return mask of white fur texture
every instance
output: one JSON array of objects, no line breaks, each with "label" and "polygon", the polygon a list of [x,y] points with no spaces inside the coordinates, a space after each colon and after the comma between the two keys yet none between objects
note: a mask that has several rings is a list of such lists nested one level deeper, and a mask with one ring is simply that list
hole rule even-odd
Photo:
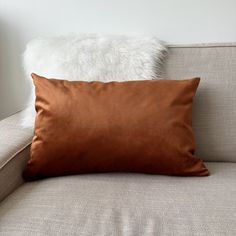
[{"label": "white fur texture", "polygon": [[115,36],[93,35],[76,35],[50,38],[41,38],[35,39],[28,43],[24,56],[24,67],[27,79],[30,83],[32,88],[32,93],[29,98],[29,105],[22,116],[22,127],[33,127],[35,115],[34,104],[35,97],[33,84],[30,75],[32,72],[50,78],[83,81],[100,81],[104,82],[113,81],[142,80],[159,79],[162,63],[167,51],[166,47],[156,37],[139,37]]}]

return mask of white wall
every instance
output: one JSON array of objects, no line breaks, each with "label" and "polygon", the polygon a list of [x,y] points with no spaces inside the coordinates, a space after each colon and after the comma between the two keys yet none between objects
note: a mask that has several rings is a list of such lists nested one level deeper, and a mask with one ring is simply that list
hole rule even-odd
[{"label": "white wall", "polygon": [[28,91],[24,78],[21,66],[21,55],[25,47],[26,42],[35,37],[63,34],[75,32],[80,32],[87,33],[92,32],[137,35],[155,35],[169,43],[231,42],[236,40],[236,0],[0,0],[0,119],[24,107]]}]

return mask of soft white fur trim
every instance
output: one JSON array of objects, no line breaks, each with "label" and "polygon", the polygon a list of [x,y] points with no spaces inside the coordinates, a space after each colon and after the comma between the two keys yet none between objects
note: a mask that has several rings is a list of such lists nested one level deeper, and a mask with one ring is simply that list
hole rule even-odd
[{"label": "soft white fur trim", "polygon": [[22,127],[32,127],[34,123],[35,113],[33,104],[35,99],[34,88],[30,75],[32,72],[50,78],[60,78],[68,80],[95,81],[101,81],[105,82],[112,81],[143,80],[158,79],[160,75],[162,63],[168,49],[155,37],[136,37],[93,35],[81,35],[65,36],[50,38],[41,38],[35,39],[28,43],[24,54],[23,61],[26,77],[32,88],[32,92],[29,98],[29,106],[25,111],[22,118]]}]

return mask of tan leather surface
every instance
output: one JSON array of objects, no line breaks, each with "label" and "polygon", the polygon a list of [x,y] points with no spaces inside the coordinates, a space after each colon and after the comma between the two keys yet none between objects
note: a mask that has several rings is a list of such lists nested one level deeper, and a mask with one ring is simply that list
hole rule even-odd
[{"label": "tan leather surface", "polygon": [[206,176],[210,174],[201,160],[194,155],[195,146],[192,128],[192,101],[199,83],[200,79],[196,78],[189,80],[159,80],[116,82],[103,83],[99,82],[88,82],[48,79],[32,74],[36,90],[36,106],[37,114],[35,126],[35,132],[31,148],[31,157],[23,174],[25,179],[30,180],[53,176],[98,172],[139,172],[151,174],[158,174],[192,176]]}]

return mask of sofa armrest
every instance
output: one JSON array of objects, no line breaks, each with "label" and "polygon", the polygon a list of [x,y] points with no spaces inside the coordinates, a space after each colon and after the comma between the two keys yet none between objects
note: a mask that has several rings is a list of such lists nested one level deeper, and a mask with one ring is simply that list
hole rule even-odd
[{"label": "sofa armrest", "polygon": [[32,129],[28,128],[22,128],[20,125],[21,111],[5,119],[0,121],[0,201],[1,201],[25,181],[22,178],[22,172],[24,168],[29,157],[29,151],[33,133]]}]

